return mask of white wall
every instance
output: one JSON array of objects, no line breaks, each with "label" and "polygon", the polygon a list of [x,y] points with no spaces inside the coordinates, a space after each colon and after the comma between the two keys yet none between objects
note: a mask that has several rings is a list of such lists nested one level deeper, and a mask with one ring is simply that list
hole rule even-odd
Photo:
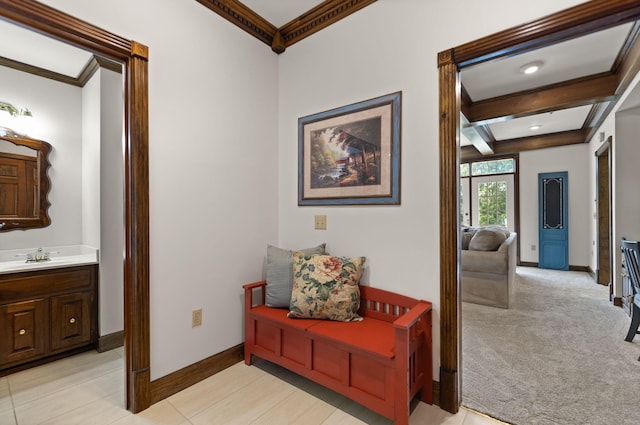
[{"label": "white wall", "polygon": [[101,171],[100,162],[101,139],[100,135],[101,127],[100,117],[101,103],[100,96],[101,92],[100,71],[98,71],[82,89],[82,108],[83,112],[82,133],[82,226],[82,244],[100,249],[100,175]]},{"label": "white wall", "polygon": [[[612,183],[612,239],[611,243],[613,283],[614,296],[621,296],[621,260],[620,243],[621,237],[640,239],[640,207],[638,196],[633,195],[637,192],[635,183],[640,176],[640,172],[637,165],[640,158],[640,145],[638,145],[638,134],[640,134],[640,74],[637,74],[610,114],[597,131],[594,138],[590,142],[591,156],[602,146],[599,135],[602,132],[605,140],[612,136],[612,154],[613,158]],[[596,172],[594,159],[590,168],[591,193],[596,194]],[[591,223],[590,236],[591,245],[595,246],[597,235],[597,219],[593,218]],[[597,270],[597,254],[594,248],[590,261],[591,270]],[[597,210],[595,202],[590,211],[590,217],[597,217]]]},{"label": "white wall", "polygon": [[[153,380],[243,342],[241,285],[260,278],[267,243],[277,244],[278,210],[277,185],[278,176],[277,153],[278,57],[266,46],[195,1],[157,0],[94,2],[80,2],[69,0],[48,0],[47,3],[119,35],[149,46],[150,204],[150,237],[151,373]],[[203,326],[191,329],[191,310],[203,308]],[[154,19],[142,19],[152,11]]]},{"label": "white wall", "polygon": [[[575,145],[530,151],[520,153],[520,231],[519,236],[521,245],[520,260],[524,262],[539,262],[538,219],[538,174],[542,173],[568,171],[568,200],[569,262],[570,266],[588,266],[590,262],[590,245],[589,232],[591,219],[588,212],[594,199],[590,191],[588,162],[594,160],[588,144]],[[531,249],[534,244],[535,250]]]},{"label": "white wall", "polygon": [[123,91],[123,75],[106,69],[101,69],[99,73],[100,83],[100,189],[100,286],[99,300],[100,322],[100,336],[124,330],[124,286],[123,282],[124,270],[124,157],[123,134],[124,130]]},{"label": "white wall", "polygon": [[83,219],[82,223],[84,244],[98,248],[100,252],[99,287],[99,335],[103,336],[124,330],[124,299],[123,276],[124,222],[123,203],[124,199],[123,130],[123,75],[106,69],[99,69],[83,89]]},{"label": "white wall", "polygon": [[0,98],[13,104],[17,107],[28,107],[33,114],[36,130],[29,136],[49,142],[52,147],[49,157],[51,165],[49,172],[51,187],[48,197],[51,204],[49,211],[51,223],[47,228],[11,231],[0,234],[0,249],[9,249],[32,248],[43,246],[73,245],[82,243],[82,228],[78,225],[82,220],[82,130],[82,92],[80,88],[0,66]]},{"label": "white wall", "polygon": [[[429,300],[434,303],[434,373],[439,367],[439,192],[438,145],[438,87],[437,52],[576,4],[578,1],[543,1],[526,3],[494,0],[489,2],[457,1],[381,0],[289,48],[280,58],[280,134],[279,157],[280,239],[283,246],[295,248],[326,241],[330,252],[341,255],[367,257],[367,271],[363,279],[366,284]],[[402,118],[401,206],[297,207],[297,118],[392,92],[403,91]],[[328,230],[319,232],[313,229],[314,214],[327,214]]]},{"label": "white wall", "polygon": [[[293,46],[279,57],[259,42],[194,1],[160,0],[81,2],[70,0],[45,0],[49,4],[117,34],[145,44],[150,48],[149,78],[150,156],[151,375],[155,379],[243,341],[240,285],[260,277],[266,242],[294,247],[309,246],[324,240],[335,254],[367,256],[366,283],[434,301],[434,369],[439,367],[439,354],[438,99],[436,56],[440,51],[579,3],[575,0],[548,0],[526,3],[507,1],[381,0]],[[402,205],[386,207],[297,208],[297,118],[398,90],[403,90],[402,135]],[[312,230],[313,214],[327,213],[329,230],[321,232]],[[191,309],[203,308],[203,327],[190,329]],[[140,19],[153,10],[154,19]]]}]

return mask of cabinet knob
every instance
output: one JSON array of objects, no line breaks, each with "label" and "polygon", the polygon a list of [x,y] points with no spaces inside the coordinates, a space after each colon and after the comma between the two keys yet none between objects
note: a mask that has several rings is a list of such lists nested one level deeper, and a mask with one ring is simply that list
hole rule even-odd
[{"label": "cabinet knob", "polygon": [[69,323],[74,324],[76,321],[76,319],[72,317],[69,321]]},{"label": "cabinet knob", "polygon": [[18,335],[24,335],[26,334],[26,330],[23,328],[24,329],[20,329],[18,333],[20,334]]}]

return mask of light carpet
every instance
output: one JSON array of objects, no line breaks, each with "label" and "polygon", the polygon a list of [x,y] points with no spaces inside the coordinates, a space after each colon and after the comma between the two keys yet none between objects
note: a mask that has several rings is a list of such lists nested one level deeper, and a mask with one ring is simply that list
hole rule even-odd
[{"label": "light carpet", "polygon": [[611,425],[640,425],[640,334],[631,343],[624,341],[631,319],[621,308],[613,306],[608,300],[608,287],[597,285],[588,273],[555,271],[520,266],[517,270],[514,307],[507,310],[462,302],[462,398],[464,406],[512,424],[561,425],[568,424]]}]

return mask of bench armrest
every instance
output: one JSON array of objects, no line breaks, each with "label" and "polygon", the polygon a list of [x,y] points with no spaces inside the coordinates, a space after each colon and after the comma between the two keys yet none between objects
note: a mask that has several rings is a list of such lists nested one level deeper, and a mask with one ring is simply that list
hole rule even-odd
[{"label": "bench armrest", "polygon": [[[266,280],[260,281],[243,285],[244,290],[245,294],[245,307],[247,311],[252,308],[256,305],[265,305],[266,290],[265,292]],[[259,298],[260,302],[254,303],[254,289],[259,289]]]},{"label": "bench armrest", "polygon": [[406,313],[393,322],[394,328],[407,329],[411,327],[423,317],[426,314],[431,311],[432,307],[431,303],[424,301],[419,301],[417,305],[412,308]]},{"label": "bench armrest", "polygon": [[244,290],[248,289],[252,289],[257,288],[262,286],[266,286],[266,280],[261,280],[263,281],[260,281],[248,284],[243,285]]}]

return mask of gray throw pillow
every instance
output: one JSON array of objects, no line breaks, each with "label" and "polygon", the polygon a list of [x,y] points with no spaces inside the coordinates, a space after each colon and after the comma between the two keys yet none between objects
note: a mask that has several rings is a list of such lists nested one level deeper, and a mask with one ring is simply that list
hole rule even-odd
[{"label": "gray throw pillow", "polygon": [[470,242],[474,234],[475,233],[467,232],[462,232],[461,235],[461,249],[464,250],[468,250]]},{"label": "gray throw pillow", "polygon": [[284,307],[289,308],[293,286],[293,252],[301,252],[307,255],[320,254],[325,254],[326,243],[323,243],[315,247],[299,250],[286,250],[268,244],[267,251],[266,278],[267,282],[266,289],[266,298],[265,302],[268,307]]},{"label": "gray throw pillow", "polygon": [[506,239],[505,234],[501,231],[490,229],[479,229],[470,240],[468,249],[474,251],[496,251]]}]

